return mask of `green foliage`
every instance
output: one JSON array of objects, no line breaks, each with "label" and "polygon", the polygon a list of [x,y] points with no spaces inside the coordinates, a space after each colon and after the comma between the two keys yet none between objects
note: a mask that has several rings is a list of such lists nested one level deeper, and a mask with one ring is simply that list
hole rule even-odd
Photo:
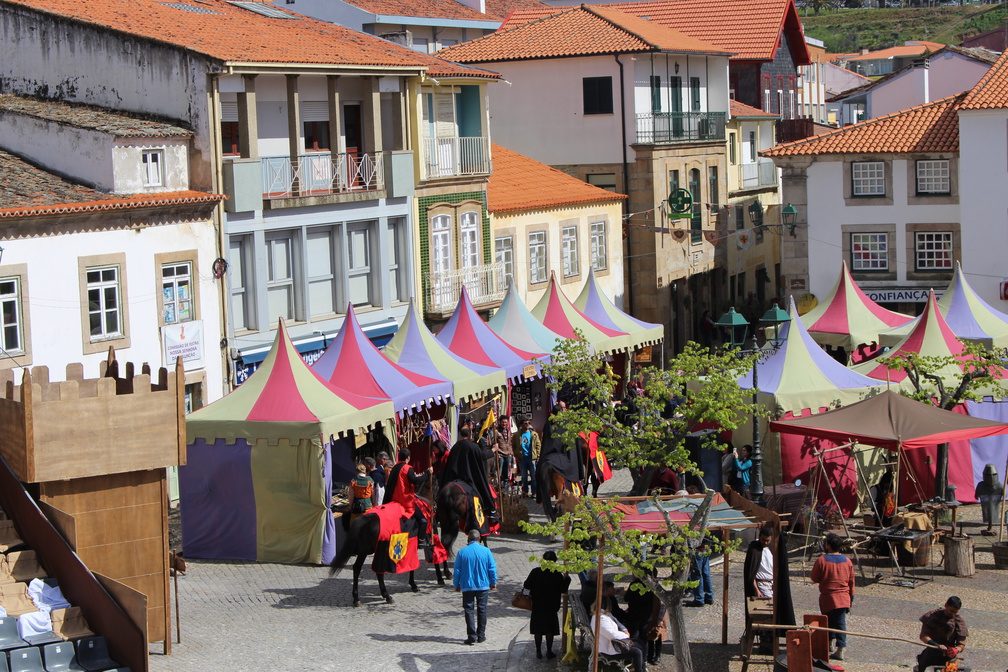
[{"label": "green foliage", "polygon": [[1008,359],[1008,348],[989,349],[982,345],[962,340],[965,349],[960,354],[952,356],[933,356],[901,352],[882,361],[888,369],[906,372],[915,390],[906,396],[950,410],[963,401],[978,400],[991,393],[994,388],[1002,388],[998,396],[1005,395],[1002,380],[1005,374],[1005,363]]},{"label": "green foliage", "polygon": [[[748,415],[763,413],[762,407],[753,407],[750,393],[741,389],[735,381],[752,367],[753,357],[741,357],[737,350],[712,352],[692,342],[663,370],[651,366],[639,371],[644,393],[635,398],[629,424],[620,421],[619,413],[626,410],[612,404],[618,380],[607,365],[600,367],[597,359],[591,357],[584,340],[570,339],[561,344],[552,364],[544,367],[552,389],[562,396],[573,399],[566,410],[556,415],[553,421],[554,431],[561,431],[566,445],[573,445],[579,433],[599,432],[599,445],[612,463],[631,468],[635,481],[632,494],[644,494],[654,468],[660,465],[695,473],[696,465],[690,463],[685,445],[685,436],[709,422],[729,431],[737,428]],[[670,403],[677,405],[673,414],[666,413]]]},{"label": "green foliage", "polygon": [[959,44],[964,36],[974,35],[995,28],[1004,23],[1006,14],[1004,5],[966,5],[960,6],[870,9],[844,9],[812,13],[814,5],[801,13],[806,35],[823,40],[828,53],[851,53],[863,47],[874,50],[900,45],[911,40],[924,40],[947,44]]}]

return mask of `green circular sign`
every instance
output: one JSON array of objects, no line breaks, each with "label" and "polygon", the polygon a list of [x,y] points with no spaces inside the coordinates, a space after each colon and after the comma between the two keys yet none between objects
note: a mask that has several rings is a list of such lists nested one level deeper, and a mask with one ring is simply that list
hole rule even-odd
[{"label": "green circular sign", "polygon": [[685,189],[680,188],[670,192],[668,199],[668,203],[673,212],[681,214],[690,212],[693,204],[693,200],[691,192]]}]

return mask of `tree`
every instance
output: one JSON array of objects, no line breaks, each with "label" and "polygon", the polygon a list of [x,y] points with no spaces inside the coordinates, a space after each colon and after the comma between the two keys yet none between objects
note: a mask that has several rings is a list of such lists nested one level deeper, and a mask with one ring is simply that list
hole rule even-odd
[{"label": "tree", "polygon": [[693,342],[663,370],[648,366],[639,373],[643,392],[616,407],[612,402],[618,381],[608,365],[600,367],[597,359],[591,357],[584,340],[570,339],[560,345],[551,365],[543,367],[553,389],[569,406],[557,415],[554,424],[562,433],[565,445],[573,445],[578,434],[599,431],[599,444],[611,462],[630,469],[634,482],[630,495],[645,495],[655,470],[659,465],[694,473],[697,467],[690,462],[685,444],[687,435],[705,426],[716,426],[726,430],[735,430],[750,414],[765,415],[763,408],[752,405],[749,392],[738,387],[737,379],[752,368],[753,356],[742,357],[737,350],[712,352]]},{"label": "tree", "polygon": [[[621,421],[612,400],[617,381],[611,369],[590,356],[584,341],[575,338],[560,345],[551,365],[544,367],[553,390],[568,402],[568,409],[553,417],[553,431],[562,433],[565,445],[572,445],[581,432],[599,431],[599,444],[613,463],[629,467],[635,479],[631,493],[644,494],[657,465],[665,464],[676,470],[697,471],[685,447],[686,436],[706,422],[728,429],[736,429],[747,415],[763,413],[747,399],[749,393],[738,387],[737,379],[752,366],[752,357],[741,357],[737,350],[715,353],[692,343],[663,370],[650,367],[640,372],[643,393],[633,399],[633,408]],[[714,492],[709,492],[687,526],[676,525],[665,512],[665,530],[659,534],[621,528],[622,515],[615,507],[617,500],[598,500],[586,497],[551,524],[520,524],[529,532],[563,536],[567,542],[556,563],[538,559],[543,568],[577,572],[594,568],[601,553],[615,565],[618,579],[632,575],[660,598],[668,610],[678,672],[693,672],[681,603],[685,591],[696,584],[686,581],[690,557],[705,531]]]},{"label": "tree", "polygon": [[[1004,362],[1008,360],[1008,348],[988,348],[983,345],[959,339],[963,344],[963,350],[958,355],[934,356],[911,352],[900,352],[886,359],[884,363],[888,369],[904,371],[913,386],[913,391],[904,395],[949,411],[965,401],[981,399],[991,388],[1000,387],[1005,374]],[[948,476],[949,444],[943,443],[938,446],[935,467],[935,495],[944,499]]]}]

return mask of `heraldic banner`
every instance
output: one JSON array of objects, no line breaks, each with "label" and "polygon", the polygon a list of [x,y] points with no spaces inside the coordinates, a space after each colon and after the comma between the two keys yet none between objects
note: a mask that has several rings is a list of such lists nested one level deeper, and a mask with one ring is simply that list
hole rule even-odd
[{"label": "heraldic banner", "polygon": [[402,508],[396,501],[373,508],[367,512],[378,515],[380,522],[379,538],[373,555],[372,569],[376,574],[409,572],[419,568],[418,545],[418,532],[415,519],[402,517]]}]

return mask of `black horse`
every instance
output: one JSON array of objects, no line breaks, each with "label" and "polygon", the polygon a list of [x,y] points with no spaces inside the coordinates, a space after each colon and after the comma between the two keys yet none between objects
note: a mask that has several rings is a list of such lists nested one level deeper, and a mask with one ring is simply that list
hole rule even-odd
[{"label": "black horse", "polygon": [[[353,576],[352,599],[354,607],[359,607],[358,582],[362,567],[366,558],[374,553],[379,540],[380,524],[379,515],[372,513],[365,513],[356,518],[350,525],[346,540],[330,566],[329,576],[333,576],[346,566],[351,557],[357,556],[353,566]],[[385,601],[390,604],[394,602],[386,587],[383,573],[376,574],[381,594]],[[408,579],[412,592],[418,592],[418,588],[415,582],[414,571],[410,571]]]},{"label": "black horse", "polygon": [[[469,496],[463,488],[454,481],[444,485],[438,492],[436,515],[442,544],[450,556],[455,542],[460,532],[467,531],[466,526],[469,519]],[[452,578],[447,561],[443,564],[445,577]],[[442,565],[434,565],[440,582]]]}]

